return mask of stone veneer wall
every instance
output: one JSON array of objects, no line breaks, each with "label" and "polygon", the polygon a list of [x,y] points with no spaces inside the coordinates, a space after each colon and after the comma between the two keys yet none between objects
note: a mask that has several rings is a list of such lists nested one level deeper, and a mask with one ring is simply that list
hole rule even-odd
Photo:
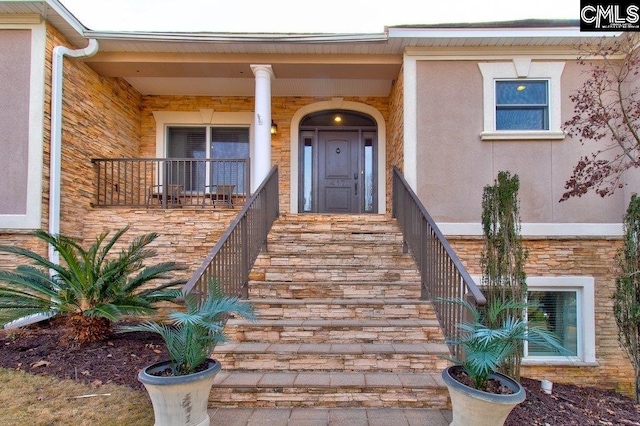
[{"label": "stone veneer wall", "polygon": [[[251,112],[254,108],[254,97],[206,97],[184,96],[143,96],[142,104],[141,145],[139,155],[143,157],[154,157],[156,138],[154,111],[198,111],[202,109],[212,109],[216,112]],[[296,111],[305,106],[313,103],[331,100],[327,97],[273,97],[272,102],[272,117],[278,126],[278,134],[272,138],[272,162],[279,167],[280,201],[281,212],[289,212],[290,174],[290,136],[291,120]],[[344,97],[345,101],[359,102],[375,107],[383,116],[388,124],[389,118],[389,98],[370,98]],[[390,167],[387,162],[387,186],[390,181]],[[389,140],[389,127],[387,127],[387,140]]]},{"label": "stone veneer wall", "polygon": [[389,201],[386,212],[391,213],[392,209],[392,170],[395,165],[402,171],[404,158],[403,151],[404,129],[404,110],[403,73],[403,69],[401,69],[396,80],[393,85],[390,96],[390,114],[388,124],[387,155],[386,163],[390,176],[387,180],[387,198]]},{"label": "stone veneer wall", "polygon": [[92,244],[96,237],[103,232],[110,231],[112,236],[114,230],[129,226],[129,231],[122,237],[122,244],[115,247],[118,249],[127,245],[136,237],[155,231],[160,236],[149,246],[157,251],[157,256],[152,259],[153,263],[172,261],[185,265],[188,269],[176,273],[174,277],[188,279],[200,265],[208,253],[215,245],[236,215],[238,211],[233,210],[185,208],[183,209],[143,209],[137,210],[125,209],[117,210],[115,215],[113,209],[92,209],[85,218],[84,239],[85,245]]},{"label": "stone veneer wall", "polygon": [[[63,115],[62,122],[61,233],[78,237],[84,235],[85,218],[91,210],[90,204],[94,198],[95,174],[90,159],[100,157],[131,157],[137,155],[140,130],[140,106],[141,96],[125,80],[100,77],[80,59],[64,57]],[[45,63],[45,91],[44,146],[42,212],[41,229],[48,229],[50,135],[51,123],[51,65],[53,48],[58,45],[73,46],[54,28],[47,24]],[[5,232],[0,235],[0,244],[17,245],[46,253],[46,247],[24,232]],[[0,254],[0,268],[15,266],[15,258]]]},{"label": "stone veneer wall", "polygon": [[[572,383],[580,385],[592,385],[604,388],[615,389],[630,396],[634,396],[634,380],[635,374],[631,364],[618,341],[616,323],[613,314],[613,302],[611,298],[615,288],[615,265],[614,256],[621,243],[619,239],[529,239],[524,242],[530,253],[526,266],[527,276],[592,276],[595,281],[595,339],[597,367],[581,366],[523,366],[522,375],[540,380],[545,379],[561,383]],[[481,275],[480,254],[483,249],[483,241],[479,239],[463,239],[449,238],[451,244],[471,275]]]}]

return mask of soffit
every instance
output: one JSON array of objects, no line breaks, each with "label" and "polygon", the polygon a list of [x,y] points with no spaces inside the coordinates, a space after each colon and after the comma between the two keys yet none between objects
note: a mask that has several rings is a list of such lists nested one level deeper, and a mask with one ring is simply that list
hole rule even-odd
[{"label": "soffit", "polygon": [[[457,50],[469,52],[478,49],[501,51],[512,49],[567,49],[586,39],[575,22],[555,22],[537,21],[510,23],[388,27],[381,34],[300,34],[99,32],[88,30],[56,0],[34,1],[0,1],[0,22],[3,15],[38,14],[51,23],[76,47],[86,47],[89,37],[99,41],[99,53],[94,57],[85,59],[86,63],[103,76],[124,78],[144,95],[167,94],[253,96],[255,88],[250,64],[271,64],[275,77],[272,83],[272,96],[388,96],[393,83],[401,69],[403,55],[408,52]],[[600,34],[588,34],[592,38]]]}]

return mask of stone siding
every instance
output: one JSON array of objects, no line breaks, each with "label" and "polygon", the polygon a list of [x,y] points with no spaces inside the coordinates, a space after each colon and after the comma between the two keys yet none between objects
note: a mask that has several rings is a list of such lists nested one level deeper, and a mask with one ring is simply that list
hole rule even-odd
[{"label": "stone siding", "polygon": [[[76,237],[82,237],[86,217],[91,210],[90,204],[94,197],[96,177],[90,159],[101,157],[131,157],[137,155],[140,130],[140,95],[125,80],[100,77],[80,59],[65,57],[64,62],[62,158],[61,193],[61,233]],[[41,229],[48,229],[50,135],[51,129],[51,67],[53,47],[61,45],[73,47],[52,25],[47,25],[45,64],[45,95],[43,183]],[[0,235],[0,244],[18,245],[40,250],[45,254],[44,246],[22,232],[5,232]],[[0,268],[13,267],[16,259],[3,256],[0,260]]]},{"label": "stone siding", "polygon": [[97,236],[106,231],[112,234],[117,230],[127,226],[131,227],[123,237],[122,242],[117,248],[126,246],[136,237],[152,232],[159,233],[158,237],[150,247],[157,251],[157,256],[153,258],[153,263],[172,261],[185,265],[187,269],[176,274],[176,277],[189,278],[200,265],[209,252],[213,248],[236,215],[238,210],[184,209],[131,210],[127,209],[118,210],[114,213],[113,209],[93,209],[86,215],[84,230],[84,242],[85,246],[92,244]]},{"label": "stone siding", "polygon": [[[613,312],[613,302],[611,298],[615,289],[615,265],[614,256],[621,244],[621,240],[599,239],[531,239],[524,242],[530,253],[526,265],[527,276],[589,276],[595,279],[595,340],[597,367],[589,366],[523,366],[522,375],[540,380],[545,379],[562,383],[571,383],[579,385],[591,385],[615,390],[633,396],[634,371],[625,351],[619,344],[617,335],[618,331]],[[483,249],[483,240],[478,239],[452,239],[449,241],[471,275],[481,275],[480,254]]]},{"label": "stone siding", "polygon": [[387,181],[387,200],[389,200],[386,212],[391,213],[392,207],[392,170],[395,165],[403,172],[404,152],[403,153],[404,130],[404,106],[403,77],[403,69],[401,69],[396,80],[393,85],[390,96],[390,114],[388,122],[387,156],[386,163],[389,173]]}]

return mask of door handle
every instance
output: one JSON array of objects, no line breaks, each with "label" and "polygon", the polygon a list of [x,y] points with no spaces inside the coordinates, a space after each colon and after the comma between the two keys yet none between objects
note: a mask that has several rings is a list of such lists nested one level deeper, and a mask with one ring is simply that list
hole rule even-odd
[{"label": "door handle", "polygon": [[354,180],[358,180],[358,174],[356,171],[354,174]]},{"label": "door handle", "polygon": [[358,193],[358,184],[357,182],[353,185],[355,185],[355,194],[357,197]]}]

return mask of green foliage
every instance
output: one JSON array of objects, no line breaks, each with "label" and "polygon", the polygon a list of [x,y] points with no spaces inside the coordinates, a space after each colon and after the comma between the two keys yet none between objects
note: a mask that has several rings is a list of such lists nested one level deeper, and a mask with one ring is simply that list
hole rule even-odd
[{"label": "green foliage", "polygon": [[636,399],[640,401],[639,386],[640,362],[640,199],[637,194],[633,194],[624,217],[624,237],[623,246],[618,253],[616,258],[620,271],[616,281],[616,289],[613,296],[614,304],[614,313],[617,323],[619,340],[627,352],[634,367],[636,378]]},{"label": "green foliage", "polygon": [[150,321],[136,325],[119,327],[119,331],[123,332],[140,331],[154,332],[160,335],[167,346],[174,375],[184,375],[194,373],[197,367],[209,357],[217,343],[226,340],[223,328],[228,315],[234,314],[251,320],[255,319],[252,305],[237,298],[231,298],[224,295],[216,281],[210,281],[207,296],[202,302],[195,294],[187,294],[185,298],[186,312],[177,311],[169,314],[171,325]]},{"label": "green foliage", "polygon": [[[482,223],[485,247],[481,257],[483,291],[490,305],[494,300],[501,303],[511,300],[524,303],[527,295],[526,276],[524,269],[524,264],[528,256],[527,251],[523,248],[520,232],[519,201],[518,194],[520,184],[518,175],[512,175],[507,171],[500,171],[493,185],[488,185],[484,187],[482,205]],[[502,366],[501,372],[518,380],[520,375],[520,365],[522,354],[522,348],[512,353],[510,360]],[[486,325],[495,328],[511,317],[523,320],[525,315],[522,309],[503,309],[495,321]],[[485,320],[490,321],[492,317],[486,314]]]},{"label": "green foliage", "polygon": [[[517,352],[521,350],[523,342],[527,341],[561,353],[566,353],[555,334],[543,329],[529,326],[528,322],[520,318],[507,313],[516,311],[524,312],[528,305],[519,301],[508,300],[502,301],[493,299],[482,311],[463,299],[435,299],[439,303],[451,303],[463,306],[470,314],[471,320],[455,325],[462,331],[462,335],[459,339],[448,343],[462,346],[464,353],[464,360],[450,359],[461,365],[465,371],[472,379],[476,389],[482,389],[492,372],[497,371]],[[486,324],[497,324],[492,327]]]},{"label": "green foliage", "polygon": [[[178,286],[184,284],[184,280],[169,281],[172,272],[184,268],[171,261],[145,266],[144,261],[155,256],[156,252],[148,247],[159,235],[153,232],[136,238],[116,255],[111,253],[115,245],[129,228],[124,227],[107,240],[108,232],[101,234],[89,248],[85,249],[73,238],[52,235],[43,231],[35,231],[34,236],[50,245],[59,253],[61,263],[56,264],[30,250],[14,246],[0,246],[0,251],[14,254],[31,261],[34,265],[21,265],[10,271],[0,270],[0,325],[28,315],[36,314],[70,316],[80,316],[86,319],[99,318],[105,321],[76,321],[77,327],[89,327],[93,324],[110,324],[117,321],[124,315],[154,314],[156,302],[172,300],[181,295]],[[93,340],[91,330],[75,330],[76,337],[83,336],[79,341],[83,343]],[[152,285],[158,280],[163,280],[161,284]]]}]

